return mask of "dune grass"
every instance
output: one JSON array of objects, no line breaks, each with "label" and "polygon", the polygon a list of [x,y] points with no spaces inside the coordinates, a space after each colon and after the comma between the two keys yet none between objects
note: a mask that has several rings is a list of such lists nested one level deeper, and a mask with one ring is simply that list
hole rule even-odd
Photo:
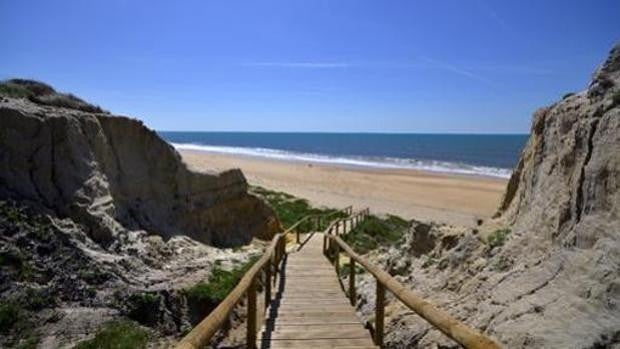
[{"label": "dune grass", "polygon": [[508,229],[498,229],[490,234],[487,238],[487,242],[491,248],[496,247],[503,246],[508,237],[512,230]]},{"label": "dune grass", "polygon": [[370,215],[352,230],[343,236],[343,240],[353,248],[357,253],[364,254],[381,246],[388,246],[397,243],[408,230],[410,226],[409,222],[398,216],[390,215],[383,218],[374,215]]},{"label": "dune grass", "polygon": [[9,79],[11,80],[0,81],[0,96],[4,96],[14,98],[23,98],[38,104],[65,108],[79,110],[87,112],[100,113],[109,113],[98,106],[88,103],[72,94],[60,93],[55,90],[50,86],[39,81],[23,79]]},{"label": "dune grass", "polygon": [[230,270],[227,270],[216,264],[209,278],[206,282],[200,282],[189,288],[184,290],[186,297],[192,301],[202,303],[219,303],[227,296],[238,283],[243,276],[259,258],[259,256],[252,256],[248,261],[237,266]]},{"label": "dune grass", "polygon": [[137,349],[146,348],[147,346],[149,336],[146,331],[134,323],[126,320],[120,320],[107,323],[98,331],[94,338],[80,343],[73,348],[78,349]]},{"label": "dune grass", "polygon": [[[338,212],[340,209],[328,208],[321,208],[313,207],[307,200],[296,197],[284,192],[273,191],[257,186],[251,186],[250,192],[266,201],[274,210],[280,221],[285,229],[291,226],[298,221],[306,216],[315,214],[326,215],[331,214],[329,221],[347,215],[342,212]],[[308,222],[299,226],[299,230],[303,232],[312,230],[312,223]],[[329,223],[328,221],[323,221],[320,228],[321,230],[326,228]]]}]

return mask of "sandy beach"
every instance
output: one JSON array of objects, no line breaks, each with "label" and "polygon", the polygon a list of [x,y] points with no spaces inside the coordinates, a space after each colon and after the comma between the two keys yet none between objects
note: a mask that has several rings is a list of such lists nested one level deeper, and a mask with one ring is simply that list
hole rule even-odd
[{"label": "sandy beach", "polygon": [[232,168],[240,168],[250,184],[288,193],[307,199],[313,204],[334,207],[344,207],[352,204],[355,208],[369,207],[374,213],[391,213],[407,218],[451,224],[473,226],[477,218],[487,218],[493,215],[501,199],[507,180],[499,178],[454,175],[412,170],[363,168],[276,160],[254,157],[197,151],[182,150],[180,152],[184,160],[192,169],[204,171],[222,170]]}]

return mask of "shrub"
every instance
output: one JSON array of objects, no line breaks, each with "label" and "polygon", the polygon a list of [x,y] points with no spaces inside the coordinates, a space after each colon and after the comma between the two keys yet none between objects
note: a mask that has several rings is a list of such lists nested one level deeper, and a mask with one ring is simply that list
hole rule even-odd
[{"label": "shrub", "polygon": [[437,263],[437,259],[434,258],[430,256],[427,256],[426,260],[424,262],[421,267],[424,269],[425,269]]},{"label": "shrub", "polygon": [[507,238],[510,233],[510,229],[499,229],[491,233],[487,238],[487,242],[491,248],[497,247],[499,246],[503,246]]},{"label": "shrub", "polygon": [[[346,263],[342,265],[340,269],[340,276],[348,276],[350,273],[351,265],[350,263]],[[355,274],[361,274],[365,272],[365,269],[357,264],[355,264]]]},{"label": "shrub", "polygon": [[571,92],[564,94],[562,98],[563,100],[575,95],[575,93]]},{"label": "shrub", "polygon": [[[330,220],[346,216],[346,214],[330,208],[317,208],[310,205],[307,200],[298,198],[283,192],[272,191],[258,186],[250,187],[252,193],[258,196],[267,202],[274,210],[284,228],[288,228],[307,215],[318,214],[324,215],[331,214]],[[307,221],[297,228],[301,231],[306,232],[312,230],[313,226],[311,221]],[[323,220],[319,229],[322,230],[326,228],[329,222]]]},{"label": "shrub", "polygon": [[71,94],[66,94],[57,92],[50,86],[38,81],[23,79],[13,79],[0,82],[0,95],[16,98],[24,98],[38,104],[60,107],[96,113],[108,113],[98,106],[92,105],[77,97]]},{"label": "shrub", "polygon": [[99,330],[93,339],[82,342],[75,346],[76,349],[133,349],[146,348],[148,340],[148,333],[133,322],[127,321],[114,321],[106,324]]},{"label": "shrub", "polygon": [[18,321],[21,316],[21,308],[14,303],[0,303],[0,333],[6,333],[11,330]]},{"label": "shrub", "polygon": [[616,91],[615,91],[612,96],[612,107],[619,105],[620,105],[620,90]]},{"label": "shrub", "polygon": [[36,334],[30,334],[30,335],[20,341],[14,348],[19,349],[36,349],[38,346],[40,340],[40,336]]},{"label": "shrub", "polygon": [[220,265],[216,264],[207,282],[200,282],[190,288],[184,290],[186,297],[192,301],[202,303],[219,303],[227,296],[238,283],[243,276],[257,260],[259,256],[255,256],[250,258],[248,262],[236,267],[231,270],[225,270]]},{"label": "shrub", "polygon": [[342,237],[344,241],[348,243],[358,253],[364,254],[383,245],[392,245],[399,241],[403,235],[410,227],[410,223],[400,217],[389,215],[384,219],[378,217],[374,215],[370,215],[353,229]]}]

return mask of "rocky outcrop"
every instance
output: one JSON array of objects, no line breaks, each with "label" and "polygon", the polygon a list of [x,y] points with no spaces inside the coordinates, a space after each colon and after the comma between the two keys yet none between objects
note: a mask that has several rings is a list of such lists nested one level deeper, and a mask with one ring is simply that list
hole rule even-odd
[{"label": "rocky outcrop", "polygon": [[106,246],[112,244],[120,230],[142,230],[168,238],[178,235],[185,235],[214,246],[230,246],[248,243],[253,237],[269,239],[277,228],[273,213],[263,202],[248,194],[245,178],[238,169],[219,173],[198,173],[189,170],[175,150],[139,121],[133,119],[35,103],[27,99],[3,97],[0,101],[0,198],[11,198],[38,204],[62,217],[69,217],[88,228],[90,237]]},{"label": "rocky outcrop", "polygon": [[620,222],[620,45],[612,50],[608,59],[597,71],[588,89],[584,91],[567,97],[552,106],[541,109],[535,113],[530,137],[510,181],[498,215],[517,230],[527,230],[537,232],[555,243],[582,248],[592,248],[600,239],[617,237]]},{"label": "rocky outcrop", "polygon": [[[596,73],[587,90],[566,97],[558,103],[535,112],[530,138],[508,185],[496,218],[474,229],[415,223],[404,240],[396,246],[375,251],[368,256],[389,271],[398,271],[394,276],[412,289],[466,323],[495,338],[509,348],[617,348],[620,344],[620,46],[616,46]],[[388,315],[386,340],[388,348],[457,348],[456,344],[391,297],[386,311]],[[374,309],[374,278],[361,276],[358,312],[371,321]],[[407,266],[405,270],[393,266]]]},{"label": "rocky outcrop", "polygon": [[214,266],[232,267],[233,262],[242,263],[252,255],[260,252],[279,227],[273,211],[263,201],[248,193],[245,178],[238,169],[218,173],[199,173],[188,169],[174,149],[137,120],[113,115],[72,95],[58,93],[48,85],[28,80],[12,80],[0,84],[0,347],[30,347],[36,343],[43,348],[69,347],[79,341],[92,336],[103,323],[120,318],[129,318],[149,328],[153,347],[165,347],[207,314],[195,314],[188,308],[186,290],[200,282],[207,282]]}]

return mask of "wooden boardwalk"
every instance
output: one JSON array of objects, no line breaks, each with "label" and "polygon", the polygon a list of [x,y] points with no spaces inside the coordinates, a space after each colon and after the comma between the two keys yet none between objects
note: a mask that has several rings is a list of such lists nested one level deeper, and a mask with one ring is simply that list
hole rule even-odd
[{"label": "wooden boardwalk", "polygon": [[316,233],[311,235],[299,251],[290,252],[284,262],[284,266],[280,275],[276,292],[266,314],[266,318],[257,341],[257,348],[298,348],[314,349],[331,348],[349,349],[358,348],[379,348],[374,345],[369,331],[363,326],[342,290],[334,268],[323,254],[323,234]]}]

